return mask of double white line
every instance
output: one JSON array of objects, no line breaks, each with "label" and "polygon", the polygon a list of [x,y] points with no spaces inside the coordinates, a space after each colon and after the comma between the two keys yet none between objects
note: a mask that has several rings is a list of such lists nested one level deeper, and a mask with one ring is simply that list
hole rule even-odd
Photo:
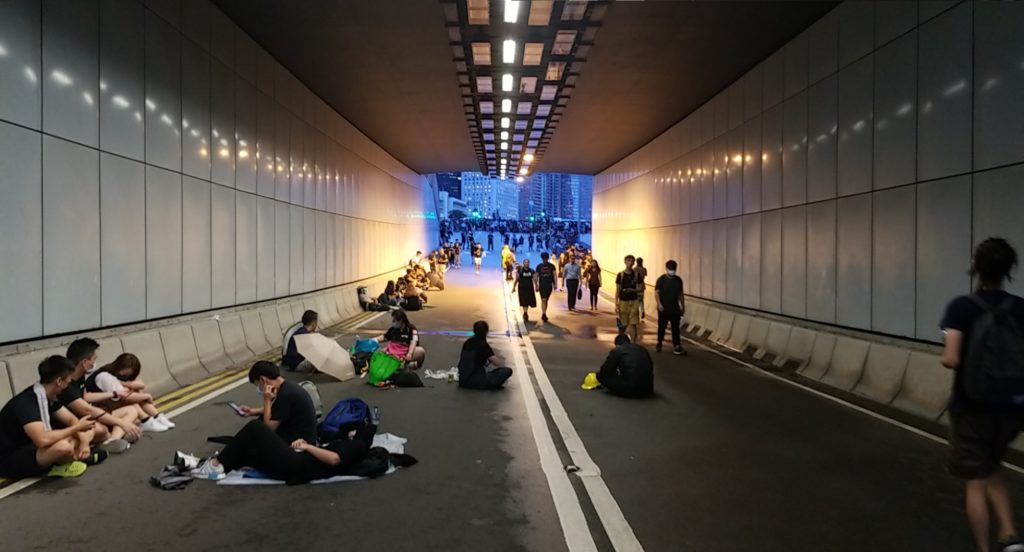
[{"label": "double white line", "polygon": [[[508,285],[503,285],[513,358],[516,368],[517,380],[524,397],[528,416],[539,454],[542,468],[547,480],[569,552],[583,552],[596,551],[597,547],[576,493],[569,478],[572,477],[561,461],[527,368],[520,345],[524,349],[538,386],[575,468],[574,474],[582,480],[585,489],[611,543],[617,552],[643,552],[642,547],[603,479],[599,468],[590,456],[548,378],[525,327],[518,317],[518,308],[508,300]],[[515,336],[511,329],[518,327],[520,336]]]}]

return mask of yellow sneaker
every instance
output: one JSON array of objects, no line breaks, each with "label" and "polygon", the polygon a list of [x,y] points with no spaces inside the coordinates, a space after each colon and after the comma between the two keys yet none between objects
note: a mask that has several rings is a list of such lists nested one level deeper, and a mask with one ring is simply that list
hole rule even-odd
[{"label": "yellow sneaker", "polygon": [[54,465],[47,475],[50,477],[69,478],[81,476],[87,469],[87,465],[80,461],[75,461],[65,464]]}]

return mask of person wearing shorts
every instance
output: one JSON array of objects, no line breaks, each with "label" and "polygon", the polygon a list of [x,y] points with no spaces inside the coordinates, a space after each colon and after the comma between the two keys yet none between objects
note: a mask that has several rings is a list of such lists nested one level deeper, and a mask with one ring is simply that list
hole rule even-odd
[{"label": "person wearing shorts", "polygon": [[[951,301],[947,307],[940,326],[946,336],[941,364],[955,371],[948,411],[950,418],[950,449],[948,467],[951,474],[965,481],[966,508],[967,518],[979,551],[999,550],[1005,552],[1024,551],[1024,544],[1019,537],[1015,525],[1011,499],[1001,464],[1010,444],[1024,429],[1024,409],[1018,406],[988,404],[968,395],[965,383],[965,371],[971,358],[970,351],[972,326],[989,310],[1000,310],[1020,328],[1024,328],[1024,299],[1002,290],[1017,265],[1017,255],[1011,246],[1002,238],[989,238],[976,247],[971,265],[971,273],[978,283],[977,291],[969,296],[960,296]],[[990,510],[996,517],[996,549],[991,547],[989,530]]]},{"label": "person wearing shorts", "polygon": [[536,271],[538,282],[538,289],[541,299],[542,321],[546,322],[549,320],[546,314],[549,300],[554,288],[556,280],[556,268],[553,264],[549,262],[549,254],[542,251],[541,256],[542,262],[537,266]]},{"label": "person wearing shorts", "polygon": [[635,257],[628,254],[624,259],[625,269],[616,276],[616,312],[621,330],[620,333],[626,333],[632,343],[637,343],[637,329],[640,319],[639,293],[638,288],[640,279],[634,269]]}]

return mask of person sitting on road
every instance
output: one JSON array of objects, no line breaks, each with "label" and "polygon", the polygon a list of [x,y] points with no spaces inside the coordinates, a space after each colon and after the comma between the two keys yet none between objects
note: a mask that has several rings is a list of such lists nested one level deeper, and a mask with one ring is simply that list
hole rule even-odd
[{"label": "person sitting on road", "polygon": [[177,426],[155,406],[153,395],[146,392],[146,385],[139,377],[141,370],[141,363],[136,355],[129,353],[122,353],[112,362],[95,371],[85,379],[85,387],[89,397],[111,393],[112,397],[93,404],[106,410],[113,411],[131,404],[138,409],[137,416],[144,426],[150,424],[149,420],[154,420],[170,430]]},{"label": "person sitting on road", "polygon": [[289,339],[287,350],[281,361],[290,371],[309,372],[314,371],[314,367],[299,353],[295,341],[295,335],[307,334],[316,332],[318,328],[318,313],[312,310],[308,310],[303,313],[301,322],[302,326],[295,331]]},{"label": "person sitting on road", "polygon": [[268,361],[257,361],[250,369],[248,376],[250,383],[256,385],[263,400],[263,406],[256,408],[241,404],[240,411],[247,416],[261,416],[264,424],[276,433],[284,443],[291,443],[300,438],[311,443],[316,443],[316,419],[315,408],[310,397],[302,387],[283,378],[277,365]]},{"label": "person sitting on road", "polygon": [[[494,352],[486,340],[489,329],[488,322],[480,320],[474,323],[472,336],[463,345],[458,366],[459,374],[459,384],[461,388],[482,390],[493,389],[500,389],[513,373],[510,368],[501,366],[501,360]],[[494,367],[488,371],[488,366]]]},{"label": "person sitting on road", "polygon": [[415,369],[423,366],[425,359],[425,349],[419,345],[417,328],[410,322],[405,310],[399,309],[391,312],[392,321],[391,326],[383,335],[376,338],[377,342],[382,343],[380,350],[400,360],[404,360],[406,368]]},{"label": "person sitting on road", "polygon": [[377,300],[380,305],[387,307],[397,307],[399,302],[395,281],[389,280],[386,285],[385,289]]},{"label": "person sitting on road", "polygon": [[421,310],[423,305],[427,303],[427,296],[413,280],[406,279],[401,302],[399,306],[408,311],[414,311]]},{"label": "person sitting on road", "polygon": [[205,460],[190,473],[195,479],[218,480],[223,479],[227,472],[244,467],[250,467],[261,471],[271,478],[285,481],[289,484],[299,484],[340,475],[348,475],[367,455],[376,426],[368,425],[366,430],[352,430],[345,438],[333,440],[318,447],[314,442],[299,437],[286,443],[266,425],[253,419],[238,432],[218,455]]},{"label": "person sitting on road", "polygon": [[[58,400],[58,395],[73,383],[75,367],[67,358],[56,355],[45,359],[38,366],[39,381],[16,395],[0,409],[0,476],[11,478],[33,477],[45,474],[62,477],[76,477],[86,470],[85,460],[100,460],[89,448],[94,438],[95,421],[90,418],[78,418]],[[54,422],[62,424],[64,429],[56,428]]]},{"label": "person sitting on road", "polygon": [[66,357],[75,367],[71,384],[65,387],[57,398],[76,418],[91,417],[98,422],[95,427],[94,437],[100,449],[110,453],[124,452],[129,446],[129,442],[137,440],[143,431],[152,432],[166,431],[168,426],[156,418],[151,419],[140,425],[135,424],[139,420],[138,409],[133,406],[123,406],[108,413],[104,410],[91,404],[114,398],[114,394],[109,392],[99,393],[86,391],[84,374],[94,369],[99,343],[87,336],[74,340],[68,347]]},{"label": "person sitting on road", "polygon": [[653,395],[653,363],[648,351],[644,348],[631,342],[628,336],[620,333],[615,339],[615,347],[609,354],[597,375],[598,382],[606,389],[613,394],[625,397],[637,398]]}]

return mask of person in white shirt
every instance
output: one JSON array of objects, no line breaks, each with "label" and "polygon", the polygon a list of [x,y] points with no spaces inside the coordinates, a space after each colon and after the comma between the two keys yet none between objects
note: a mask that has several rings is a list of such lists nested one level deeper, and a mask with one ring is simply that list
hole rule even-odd
[{"label": "person in white shirt", "polygon": [[133,404],[139,411],[140,428],[144,431],[153,432],[162,432],[175,427],[174,423],[155,406],[153,396],[146,392],[145,383],[139,378],[141,363],[135,355],[130,353],[122,353],[111,363],[97,370],[86,378],[86,390],[95,393],[111,393],[112,397],[98,406],[116,408]]}]

